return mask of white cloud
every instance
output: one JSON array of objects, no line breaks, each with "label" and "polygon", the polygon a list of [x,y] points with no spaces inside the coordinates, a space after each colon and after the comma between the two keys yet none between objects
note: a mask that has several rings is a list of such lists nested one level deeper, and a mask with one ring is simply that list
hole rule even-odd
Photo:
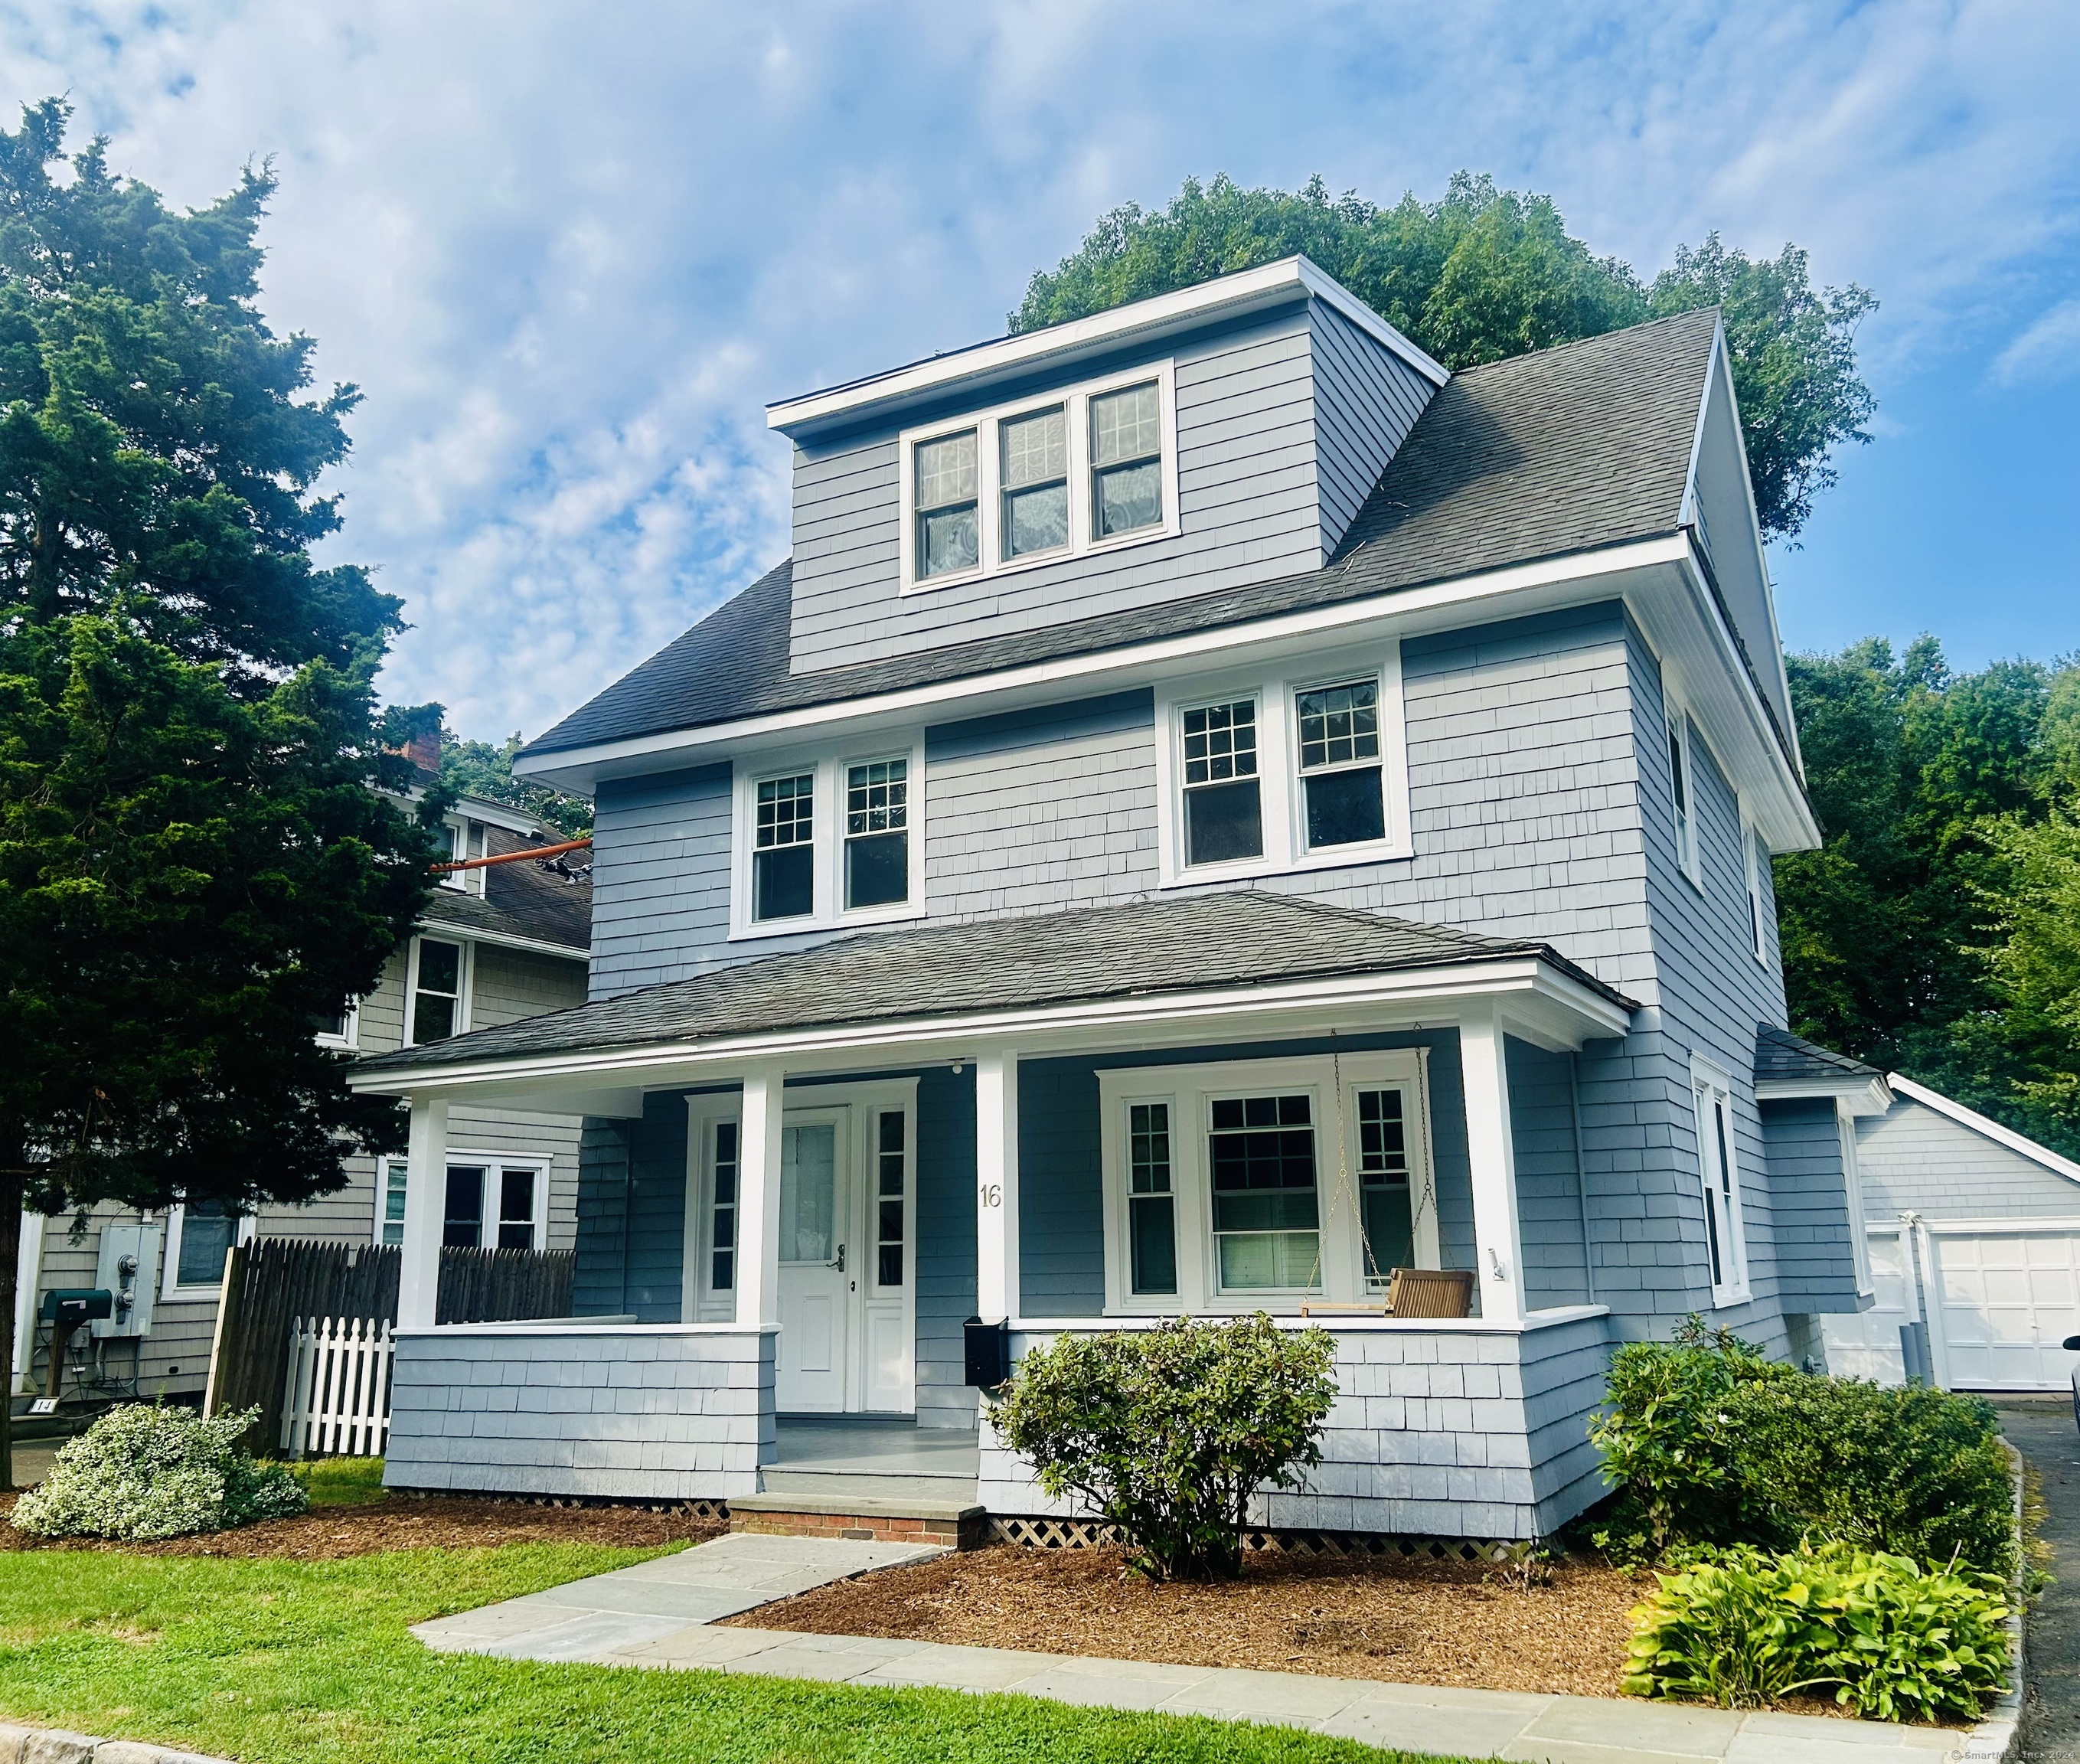
[{"label": "white cloud", "polygon": [[1992,368],[1993,378],[2003,385],[2015,386],[2064,379],[2080,372],[2080,297],[2063,301],[2040,314],[1996,357]]},{"label": "white cloud", "polygon": [[913,0],[869,9],[817,0],[781,10],[656,0],[603,9],[458,0],[317,0],[294,7],[197,0],[99,0],[26,10],[0,2],[0,63],[15,97],[69,91],[86,130],[108,132],[112,162],[189,203],[210,200],[249,156],[274,154],[283,185],[265,233],[270,317],[318,337],[322,372],[363,385],[342,534],[328,555],[373,561],[413,620],[384,681],[398,699],[442,698],[468,733],[538,732],[786,552],[787,450],[763,425],[765,401],[993,333],[1035,267],[1057,261],[1100,212],[1129,198],[1160,204],[1188,173],[1295,185],[1318,169],[1336,190],[1432,194],[1461,166],[1555,194],[1575,232],[1650,269],[1713,225],[1752,251],[1806,243],[1821,280],[1865,282],[1886,300],[1865,342],[1881,390],[1940,351],[2014,334],[2051,258],[2073,250],[2080,120],[2061,88],[2080,55],[2080,11],[2059,0],[1806,0],[1770,9],[1671,0],[1589,11],[1467,0],[1285,6]]}]

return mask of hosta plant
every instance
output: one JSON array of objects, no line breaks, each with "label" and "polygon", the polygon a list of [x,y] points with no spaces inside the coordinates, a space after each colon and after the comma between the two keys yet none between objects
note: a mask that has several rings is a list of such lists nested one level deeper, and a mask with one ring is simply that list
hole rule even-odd
[{"label": "hosta plant", "polygon": [[258,1414],[252,1410],[206,1419],[183,1406],[129,1405],[112,1409],[63,1447],[44,1480],[15,1503],[10,1522],[20,1531],[43,1537],[86,1536],[140,1541],[216,1531],[303,1512],[307,1494],[282,1464],[257,1462],[237,1442]]}]

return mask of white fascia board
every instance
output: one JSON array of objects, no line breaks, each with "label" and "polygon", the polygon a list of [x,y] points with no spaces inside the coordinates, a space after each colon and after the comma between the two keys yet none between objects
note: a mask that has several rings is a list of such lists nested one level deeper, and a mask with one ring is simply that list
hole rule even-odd
[{"label": "white fascia board", "polygon": [[581,963],[589,961],[589,948],[583,946],[568,946],[515,934],[472,927],[433,918],[423,918],[415,925],[416,934],[434,936],[446,941],[477,943],[527,953],[538,954]]},{"label": "white fascia board", "polygon": [[1845,1073],[1835,1080],[1815,1077],[1758,1082],[1754,1088],[1759,1102],[1830,1098],[1846,1105],[1851,1115],[1868,1117],[1881,1116],[1892,1107],[1893,1094],[1886,1078],[1876,1073],[1866,1078]]},{"label": "white fascia board", "polygon": [[1436,385],[1449,378],[1449,371],[1305,257],[1295,256],[1068,322],[975,345],[849,383],[774,403],[767,407],[768,427],[786,432],[807,429],[885,405],[913,399],[962,381],[999,376],[1059,357],[1084,353],[1139,335],[1306,293],[1319,298],[1384,344]]},{"label": "white fascia board", "polygon": [[529,757],[516,761],[515,772],[549,781],[606,777],[725,758],[740,749],[843,724],[949,720],[980,712],[961,708],[987,700],[992,711],[1018,708],[1017,694],[1043,704],[1067,685],[1098,693],[1153,682],[1170,674],[1221,667],[1234,658],[1264,658],[1268,646],[1286,642],[1298,648],[1326,636],[1365,640],[1448,628],[1465,618],[1511,616],[1578,599],[1577,584],[1595,583],[1614,597],[1624,591],[1608,578],[1663,566],[1691,565],[1690,540],[1680,533],[1438,582],[1248,621],[904,689]]},{"label": "white fascia board", "polygon": [[[464,794],[447,813],[451,816],[483,821],[520,835],[539,836],[547,830],[541,821],[512,806]],[[422,787],[414,787],[396,799],[415,808],[425,798],[426,792]]]},{"label": "white fascia board", "polygon": [[2068,1179],[2080,1182],[2080,1165],[1944,1095],[1894,1073],[1889,1075],[1887,1082],[1894,1091],[1934,1110],[1969,1129]]},{"label": "white fascia board", "polygon": [[1460,964],[1011,1010],[723,1036],[698,1041],[388,1069],[381,1073],[348,1072],[349,1087],[363,1094],[464,1098],[489,1086],[534,1090],[675,1084],[687,1077],[736,1072],[754,1062],[782,1061],[798,1072],[850,1069],[863,1058],[972,1058],[971,1048],[994,1040],[1011,1042],[1027,1057],[1058,1050],[1109,1051],[1109,1043],[1136,1046],[1150,1029],[1189,1034],[1195,1026],[1231,1033],[1237,1021],[1318,1017],[1343,1022],[1348,1012],[1396,1013],[1395,1027],[1454,1023],[1456,1007],[1472,999],[1496,999],[1512,1028],[1544,1044],[1624,1036],[1630,1029],[1631,1011],[1534,956]]}]

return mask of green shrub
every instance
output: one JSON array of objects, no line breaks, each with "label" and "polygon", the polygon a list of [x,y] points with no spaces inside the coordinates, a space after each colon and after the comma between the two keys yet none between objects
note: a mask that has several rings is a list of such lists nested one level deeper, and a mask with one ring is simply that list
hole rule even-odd
[{"label": "green shrub", "polygon": [[40,1483],[16,1502],[10,1518],[16,1529],[39,1537],[91,1536],[140,1541],[214,1531],[301,1513],[308,1504],[304,1492],[281,1464],[257,1463],[237,1442],[256,1419],[257,1410],[204,1419],[183,1407],[133,1405],[115,1408],[65,1445]]},{"label": "green shrub", "polygon": [[1978,1569],[2006,1573],[2015,1565],[2011,1473],[1991,1406],[1979,1400],[1923,1386],[1888,1388],[1856,1380],[1797,1375],[1739,1388],[1726,1403],[1737,1470],[1763,1539],[1785,1547],[1809,1533],[1931,1563],[1959,1559]]},{"label": "green shrub", "polygon": [[1336,1396],[1332,1338],[1319,1328],[1289,1334],[1262,1313],[1216,1325],[1178,1319],[1145,1332],[1064,1336],[1025,1354],[992,1414],[1004,1442],[1033,1461],[1040,1487],[1053,1499],[1075,1494],[1119,1531],[1140,1570],[1155,1579],[1231,1577],[1240,1570],[1240,1539],[1252,1493],[1261,1485],[1294,1488],[1321,1459],[1319,1436]]},{"label": "green shrub", "polygon": [[1624,1688],[1631,1695],[1701,1698],[1735,1708],[1774,1700],[1795,1690],[1834,1689],[1835,1700],[1873,1720],[1973,1720],[2003,1683],[2009,1657],[2004,1582],[1997,1574],[1925,1567],[1903,1556],[1867,1552],[1837,1541],[1772,1556],[1747,1547],[1697,1552],[1680,1572],[1657,1574],[1658,1589],[1636,1610]]},{"label": "green shrub", "polygon": [[1742,1386],[1797,1376],[1729,1334],[1707,1334],[1693,1317],[1684,1338],[1675,1343],[1635,1342],[1625,1345],[1615,1354],[1607,1381],[1606,1406],[1591,1425],[1591,1439],[1604,1455],[1604,1476],[1620,1492],[1596,1543],[1622,1560],[1654,1556],[1684,1540],[1734,1541],[1746,1534],[1747,1497],[1735,1463],[1736,1437],[1728,1424],[1728,1405]]}]

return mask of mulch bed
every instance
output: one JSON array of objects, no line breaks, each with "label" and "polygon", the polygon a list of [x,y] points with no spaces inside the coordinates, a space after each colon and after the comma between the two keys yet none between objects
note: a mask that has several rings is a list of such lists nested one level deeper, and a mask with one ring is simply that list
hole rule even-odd
[{"label": "mulch bed", "polygon": [[395,1496],[368,1503],[318,1506],[299,1516],[221,1532],[146,1543],[30,1539],[4,1522],[15,1497],[0,1495],[0,1550],[117,1550],[128,1554],[333,1560],[384,1551],[428,1548],[481,1548],[520,1543],[575,1543],[640,1548],[719,1535],[727,1527],[677,1512],[631,1506],[555,1506],[522,1501],[442,1496]]},{"label": "mulch bed", "polygon": [[1630,1625],[1628,1614],[1652,1585],[1651,1578],[1580,1559],[1556,1563],[1545,1584],[1520,1585],[1489,1564],[1387,1558],[1351,1560],[1252,1552],[1239,1582],[1156,1585],[1127,1571],[1117,1550],[1052,1551],[1000,1546],[878,1573],[761,1607],[728,1621],[736,1627],[871,1636],[1197,1665],[1251,1668],[1425,1684],[1586,1695],[1617,1695]]}]

